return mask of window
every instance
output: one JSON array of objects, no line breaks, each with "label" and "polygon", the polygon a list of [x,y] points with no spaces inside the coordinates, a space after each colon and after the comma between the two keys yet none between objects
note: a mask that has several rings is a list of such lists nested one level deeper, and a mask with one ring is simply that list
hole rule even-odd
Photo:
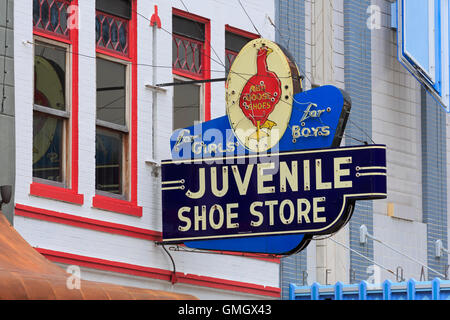
[{"label": "window", "polygon": [[68,121],[70,117],[69,109],[66,102],[67,90],[66,83],[70,83],[67,78],[67,55],[65,47],[53,45],[49,43],[35,41],[34,54],[34,72],[35,76],[34,83],[33,143],[33,177],[40,179],[56,182],[63,184],[66,182],[66,167],[64,164],[66,161],[66,154]]},{"label": "window", "polygon": [[33,0],[34,67],[33,131],[32,163],[33,182],[30,187],[30,194],[34,195],[79,204],[83,204],[83,196],[78,193],[78,89],[76,85],[78,81],[78,31],[74,28],[70,28],[68,21],[78,12],[72,8],[78,4],[78,0]]},{"label": "window", "polygon": [[122,55],[127,57],[129,53],[129,47],[128,49],[129,41],[129,36],[128,38],[129,31],[128,20],[124,19],[120,17],[114,16],[101,11],[97,11],[96,16],[96,41],[97,49],[103,50],[107,52]]},{"label": "window", "polygon": [[[210,25],[209,20],[177,9],[173,9],[172,28],[173,39],[172,46],[172,65],[174,77],[174,82],[179,83],[186,81],[210,79]],[[187,84],[174,86],[173,129],[185,128],[194,125],[195,121],[210,120],[210,83],[203,84]]]},{"label": "window", "polygon": [[118,195],[124,195],[124,180],[127,175],[124,157],[128,154],[127,148],[128,134],[127,115],[128,95],[127,91],[128,73],[126,64],[121,63],[98,57],[96,61],[97,87],[97,108],[96,153],[96,191],[112,193]]},{"label": "window", "polygon": [[70,35],[70,31],[68,27],[68,8],[71,3],[70,0],[33,0],[33,24],[35,29],[46,33],[49,35],[55,35],[62,38],[69,39]]},{"label": "window", "polygon": [[197,76],[202,76],[203,74],[202,66],[204,41],[205,41],[204,32],[205,26],[203,24],[177,16],[173,16],[173,68],[188,75]]},{"label": "window", "polygon": [[245,31],[226,25],[225,32],[225,66],[226,76],[227,76],[233,62],[236,57],[242,48],[250,41],[259,37],[258,35]]},{"label": "window", "polygon": [[131,16],[131,5],[129,1],[121,0],[108,1],[96,0],[97,11],[96,16],[96,45],[97,49],[96,70],[97,87],[96,104],[96,187],[97,193],[124,199],[128,198],[128,186],[127,182],[129,175],[127,161],[129,153],[129,132],[128,115],[130,108],[129,99],[130,95],[129,88],[130,79],[129,64],[129,23]]},{"label": "window", "polygon": [[136,31],[137,25],[136,0],[96,0],[96,7],[96,82],[96,152],[95,159],[96,163],[95,182],[96,194],[93,199],[93,207],[104,210],[141,217],[143,208],[137,205],[137,78]]}]

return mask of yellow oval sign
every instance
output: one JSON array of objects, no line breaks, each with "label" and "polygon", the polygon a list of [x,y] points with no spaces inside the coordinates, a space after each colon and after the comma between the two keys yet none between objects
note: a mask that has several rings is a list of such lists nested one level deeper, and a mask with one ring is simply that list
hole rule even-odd
[{"label": "yellow oval sign", "polygon": [[226,97],[227,113],[231,125],[240,143],[253,152],[263,152],[269,150],[277,144],[288,127],[292,111],[293,95],[301,91],[301,84],[297,67],[293,61],[283,51],[277,44],[267,39],[260,38],[251,41],[244,46],[235,59],[231,67],[226,84]]}]

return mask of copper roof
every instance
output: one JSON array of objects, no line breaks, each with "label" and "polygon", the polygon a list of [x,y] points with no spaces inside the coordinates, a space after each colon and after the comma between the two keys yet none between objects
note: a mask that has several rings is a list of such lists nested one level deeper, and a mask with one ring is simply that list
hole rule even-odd
[{"label": "copper roof", "polygon": [[10,224],[4,215],[0,211],[0,299],[13,300],[36,299],[53,300],[116,300],[123,299],[132,300],[136,299],[143,300],[178,300],[197,299],[191,295],[146,289],[82,280],[80,282],[80,289],[69,289],[66,284],[67,280],[70,275],[61,268],[49,261],[28,244]]}]

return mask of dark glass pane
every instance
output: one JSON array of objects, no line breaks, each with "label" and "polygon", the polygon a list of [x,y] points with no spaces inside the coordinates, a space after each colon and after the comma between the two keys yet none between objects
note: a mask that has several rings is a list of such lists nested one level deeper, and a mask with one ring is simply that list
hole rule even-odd
[{"label": "dark glass pane", "polygon": [[[173,129],[185,128],[190,126],[194,124],[194,121],[200,121],[200,86],[192,84],[187,84],[185,85],[180,85],[174,86],[174,108]],[[183,81],[176,80],[173,82],[181,82]]]},{"label": "dark glass pane", "polygon": [[60,20],[61,32],[65,34],[67,30],[67,5],[60,5],[64,7],[60,10]]},{"label": "dark glass pane", "polygon": [[127,19],[131,19],[131,1],[129,0],[96,0],[96,9],[113,15]]},{"label": "dark glass pane", "polygon": [[195,51],[194,53],[195,48],[195,44],[193,45],[192,45],[187,42],[186,43],[186,54],[185,58],[186,62],[185,69],[188,71],[195,72],[194,65],[194,59]]},{"label": "dark glass pane", "polygon": [[183,41],[174,37],[173,42],[173,63],[175,68],[182,68],[185,63],[186,59],[186,54],[185,47]]},{"label": "dark glass pane", "polygon": [[126,103],[126,66],[122,64],[103,59],[97,58],[96,62],[97,74],[97,119],[120,125],[126,125],[125,117]]},{"label": "dark glass pane", "polygon": [[52,29],[55,30],[58,25],[59,21],[59,14],[58,7],[56,2],[55,1],[51,7],[50,12],[50,20]]},{"label": "dark glass pane", "polygon": [[194,21],[177,16],[173,16],[172,23],[173,33],[181,35],[201,41],[205,41],[205,29],[204,24]]},{"label": "dark glass pane", "polygon": [[174,37],[173,39],[172,44],[172,66],[174,67],[178,67],[177,63],[178,55],[178,48],[177,41]]},{"label": "dark glass pane", "polygon": [[240,51],[244,45],[253,39],[251,39],[229,32],[225,32],[225,46],[227,50],[233,51],[237,53]]},{"label": "dark glass pane", "polygon": [[195,68],[195,72],[200,73],[202,72],[201,67],[201,48],[198,44],[195,49],[196,49],[194,53],[193,59],[194,59]]},{"label": "dark glass pane", "polygon": [[118,30],[117,25],[115,22],[112,24],[111,31],[111,42],[115,45],[117,43],[118,39]]},{"label": "dark glass pane", "polygon": [[100,20],[102,16],[101,15],[97,15],[99,16],[96,16],[96,23],[95,21],[96,29],[96,42],[98,42],[101,36],[101,24]]},{"label": "dark glass pane", "polygon": [[226,53],[225,66],[226,75],[227,77],[232,64],[234,61],[236,57],[236,55],[232,53],[228,52]]},{"label": "dark glass pane", "polygon": [[54,181],[63,182],[62,162],[63,164],[62,149],[63,125],[63,120],[37,112],[34,112],[33,117],[33,177]]},{"label": "dark glass pane", "polygon": [[106,45],[109,41],[110,37],[109,28],[109,23],[108,18],[106,18],[103,20],[102,27],[102,34],[103,44]]},{"label": "dark glass pane", "polygon": [[123,23],[120,27],[119,32],[119,42],[122,49],[125,49],[127,42],[127,32],[126,27]]},{"label": "dark glass pane", "polygon": [[96,189],[99,190],[109,192],[116,194],[122,194],[122,136],[121,134],[102,129],[97,127],[96,138]]},{"label": "dark glass pane", "polygon": [[49,20],[49,8],[48,4],[46,0],[44,0],[44,1],[41,8],[41,17],[44,29],[46,27]]},{"label": "dark glass pane", "polygon": [[34,76],[35,76],[34,97],[34,104],[60,110],[65,110],[66,106],[65,101],[65,83],[66,61],[66,52],[64,48],[59,48],[51,45],[36,43],[34,47],[35,53]]},{"label": "dark glass pane", "polygon": [[33,18],[34,24],[36,24],[40,17],[40,7],[39,0],[33,0]]}]

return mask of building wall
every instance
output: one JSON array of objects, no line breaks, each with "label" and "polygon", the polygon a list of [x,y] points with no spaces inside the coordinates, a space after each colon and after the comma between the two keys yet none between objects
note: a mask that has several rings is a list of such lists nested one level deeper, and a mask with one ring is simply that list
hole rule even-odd
[{"label": "building wall", "polygon": [[[275,3],[275,8],[276,42],[286,48],[293,57],[299,69],[300,74],[305,75],[305,36],[306,32],[305,15],[305,2],[301,1],[287,1],[277,0]],[[289,284],[293,282],[300,282],[307,281],[308,276],[306,255],[308,248],[302,252],[281,259],[280,272],[280,278],[282,293],[282,299],[288,299]],[[290,30],[296,30],[299,32],[290,32]]]},{"label": "building wall", "polygon": [[[15,113],[14,100],[14,19],[13,14],[14,4],[13,0],[8,0],[0,2],[0,186],[5,185],[12,185],[14,188],[15,174],[15,138],[14,134],[15,128],[14,117]],[[2,205],[2,211],[11,223],[13,223],[14,199],[14,194],[9,204]]]},{"label": "building wall", "polygon": [[[325,74],[335,86],[347,90],[352,100],[352,108],[343,143],[350,145],[369,143],[385,144],[387,148],[388,199],[372,201],[360,201],[349,224],[330,239],[314,241],[307,249],[308,285],[313,281],[333,283],[340,281],[346,283],[374,279],[379,282],[388,279],[395,281],[402,278],[430,279],[437,275],[426,268],[431,268],[443,274],[448,266],[448,255],[444,254],[439,260],[434,255],[434,241],[441,238],[445,247],[449,248],[448,223],[449,148],[449,116],[427,95],[422,94],[420,85],[397,60],[397,45],[396,30],[391,27],[391,1],[381,0],[363,1],[341,0],[317,2],[313,0],[305,0],[305,88],[326,84],[323,77],[317,76],[316,64],[325,63],[334,72]],[[317,52],[317,41],[323,41],[320,32],[329,28],[323,21],[324,16],[332,25],[328,32],[333,34],[333,42],[322,46],[322,50],[329,53],[326,59],[320,60],[321,51]],[[359,226],[366,225],[370,234],[384,243],[373,241],[369,238],[367,244],[359,244]],[[322,17],[316,9],[327,3],[332,7],[333,14],[324,9]],[[290,33],[304,32],[291,28]],[[295,283],[303,284],[302,279]],[[343,247],[348,246],[353,252]]]},{"label": "building wall", "polygon": [[[387,144],[388,190],[388,199],[374,201],[374,236],[418,261],[426,262],[426,236],[427,228],[422,219],[422,154],[420,85],[401,65],[397,59],[397,47],[396,30],[391,28],[390,23],[391,12],[389,1],[372,1],[372,4],[378,6],[381,10],[380,29],[372,29],[372,102],[373,140],[377,143]],[[385,246],[375,242],[374,247],[374,257],[376,261],[397,273],[397,267],[400,275],[402,269],[405,278],[412,277],[420,279],[421,266],[409,259],[394,252]],[[381,268],[381,278],[396,281],[397,277]]]},{"label": "building wall", "polygon": [[[168,86],[166,92],[157,94],[156,120],[152,118],[153,93],[144,86],[151,83],[155,71],[157,83],[173,82],[171,66],[172,49],[171,20],[173,7],[207,18],[211,20],[211,60],[212,77],[224,77],[224,36],[226,24],[255,33],[251,23],[238,3],[220,0],[199,2],[192,0],[178,1],[137,1],[137,65],[137,204],[143,208],[142,217],[138,217],[94,208],[92,201],[95,191],[95,127],[96,123],[95,34],[95,1],[79,1],[79,157],[78,192],[84,199],[81,205],[30,195],[30,185],[32,181],[32,156],[33,46],[27,43],[33,41],[32,7],[27,0],[16,0],[14,11],[16,21],[23,21],[15,30],[15,52],[16,71],[15,86],[21,88],[15,95],[17,111],[16,124],[17,143],[16,200],[15,227],[26,240],[48,258],[65,266],[70,264],[82,266],[81,278],[86,279],[111,282],[140,287],[189,293],[204,299],[272,299],[280,297],[279,259],[261,259],[225,254],[192,253],[168,250],[174,261],[177,274],[176,284],[172,284],[173,265],[163,247],[154,242],[161,240],[161,199],[159,171],[146,161],[152,160],[152,126],[156,123],[155,144],[155,156],[158,160],[170,158],[169,140],[171,133],[173,88]],[[275,33],[265,16],[274,16],[274,1],[244,1],[247,11],[263,37],[274,39]],[[211,83],[211,118],[225,114],[224,83]],[[156,3],[162,23],[162,29],[157,29],[155,44],[149,21]],[[157,68],[152,68],[152,49],[156,44]]]}]

